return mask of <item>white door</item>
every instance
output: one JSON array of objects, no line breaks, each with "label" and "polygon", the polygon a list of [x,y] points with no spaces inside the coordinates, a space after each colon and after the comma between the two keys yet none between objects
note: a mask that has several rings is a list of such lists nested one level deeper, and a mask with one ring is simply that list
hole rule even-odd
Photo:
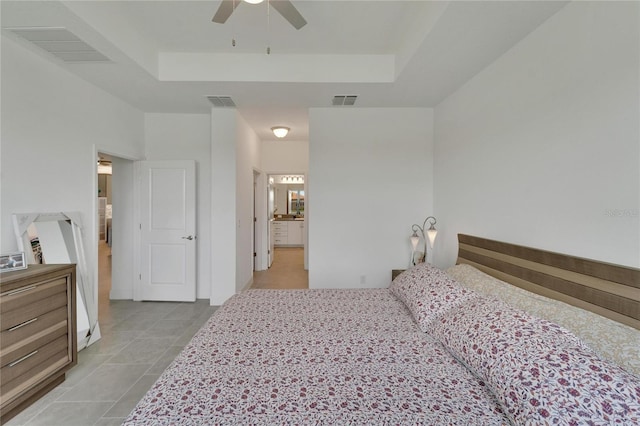
[{"label": "white door", "polygon": [[139,285],[134,286],[134,300],[179,301],[196,301],[196,244],[195,161],[145,161],[137,163],[140,207],[139,211],[140,225],[140,256]]}]

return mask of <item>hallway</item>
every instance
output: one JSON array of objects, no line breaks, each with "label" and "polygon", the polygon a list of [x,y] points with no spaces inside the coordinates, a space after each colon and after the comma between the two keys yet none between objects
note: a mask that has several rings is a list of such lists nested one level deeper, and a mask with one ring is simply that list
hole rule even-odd
[{"label": "hallway", "polygon": [[112,266],[111,247],[103,240],[99,240],[98,245],[98,304],[99,322],[111,317],[110,291],[111,287]]},{"label": "hallway", "polygon": [[252,289],[308,289],[308,271],[304,269],[304,249],[296,247],[279,247],[275,249],[273,262],[271,268],[265,271],[254,271]]}]

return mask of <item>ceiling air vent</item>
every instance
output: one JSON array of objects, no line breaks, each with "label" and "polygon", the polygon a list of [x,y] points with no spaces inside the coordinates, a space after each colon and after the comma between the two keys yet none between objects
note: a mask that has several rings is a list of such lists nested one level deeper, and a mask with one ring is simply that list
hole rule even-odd
[{"label": "ceiling air vent", "polygon": [[216,107],[236,107],[236,106],[233,100],[228,96],[207,96],[207,99]]},{"label": "ceiling air vent", "polygon": [[8,28],[8,30],[20,37],[32,43],[56,57],[66,62],[110,62],[110,59],[105,56],[83,41],[65,28],[59,27],[21,27],[19,28]]},{"label": "ceiling air vent", "polygon": [[350,106],[354,105],[357,98],[357,95],[337,95],[333,97],[332,104],[334,106]]}]

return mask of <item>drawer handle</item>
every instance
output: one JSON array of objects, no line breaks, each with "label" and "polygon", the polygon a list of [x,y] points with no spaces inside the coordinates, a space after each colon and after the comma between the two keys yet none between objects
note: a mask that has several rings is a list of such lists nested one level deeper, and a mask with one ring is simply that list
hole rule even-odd
[{"label": "drawer handle", "polygon": [[12,327],[7,330],[9,331],[13,331],[27,325],[32,323],[38,320],[38,317],[34,318]]},{"label": "drawer handle", "polygon": [[17,294],[35,289],[37,286],[35,285],[31,285],[33,286],[30,286],[19,289],[3,294],[3,296],[11,296]]},{"label": "drawer handle", "polygon": [[38,353],[38,350],[36,350],[32,352],[9,364],[9,367],[12,367],[24,361],[34,355]]}]

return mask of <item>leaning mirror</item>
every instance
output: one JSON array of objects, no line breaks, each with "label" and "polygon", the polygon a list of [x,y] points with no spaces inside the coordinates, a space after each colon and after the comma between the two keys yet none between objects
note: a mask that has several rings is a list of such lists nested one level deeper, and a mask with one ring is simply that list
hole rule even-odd
[{"label": "leaning mirror", "polygon": [[92,277],[87,270],[86,258],[83,246],[82,225],[79,212],[62,212],[58,213],[29,213],[13,215],[14,229],[17,239],[18,249],[24,253],[28,264],[42,263],[55,264],[76,263],[76,292],[79,296],[76,300],[78,344],[78,350],[82,349],[100,338],[100,333],[97,318],[97,303]]}]

